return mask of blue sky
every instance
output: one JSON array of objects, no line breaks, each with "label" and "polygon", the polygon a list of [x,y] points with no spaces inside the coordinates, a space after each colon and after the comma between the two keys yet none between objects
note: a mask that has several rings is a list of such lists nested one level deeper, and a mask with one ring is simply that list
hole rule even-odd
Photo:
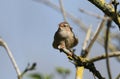
[{"label": "blue sky", "polygon": [[[67,78],[70,79],[74,79],[75,75],[75,69],[74,65],[70,63],[65,55],[61,53],[60,54],[58,50],[52,48],[52,43],[54,34],[57,29],[59,23],[63,21],[63,19],[61,13],[56,12],[55,10],[41,3],[37,2],[33,0],[0,0],[0,37],[2,37],[7,43],[12,52],[21,71],[26,67],[28,63],[38,62],[37,63],[37,70],[35,71],[45,74],[55,73],[55,67],[59,67],[58,66],[71,69],[71,75]],[[93,24],[93,30],[97,28],[97,24],[101,21],[92,17],[79,12],[78,10],[79,8],[83,8],[92,12],[103,15],[102,12],[93,5],[86,0],[76,0],[78,1],[72,0],[71,1],[65,0],[64,3],[65,10],[72,14],[76,17],[80,19],[87,25]],[[0,74],[1,79],[17,79],[15,71],[3,47],[0,47]],[[77,48],[76,52],[78,55],[80,51],[85,37],[85,32],[83,31],[69,19],[67,19],[72,26],[75,33],[78,37],[80,41],[78,46],[75,48]],[[90,56],[100,55],[105,52],[104,51],[103,47],[101,46],[97,43],[95,43],[91,52],[93,52]],[[113,72],[113,77],[114,77],[118,74],[120,70],[119,71],[120,64],[116,64],[118,63],[114,58],[111,63],[112,64]],[[98,69],[105,76],[107,75],[106,70],[105,62],[101,61],[97,63],[95,63]],[[90,78],[94,78],[93,77],[92,73],[87,70],[86,70],[84,75],[84,79]],[[59,6],[58,0],[51,0],[51,1]],[[118,31],[118,28],[113,28],[117,31]],[[27,79],[27,77],[24,77],[24,79]],[[116,70],[113,68],[114,67],[116,67]],[[61,78],[55,77],[59,79]]]}]

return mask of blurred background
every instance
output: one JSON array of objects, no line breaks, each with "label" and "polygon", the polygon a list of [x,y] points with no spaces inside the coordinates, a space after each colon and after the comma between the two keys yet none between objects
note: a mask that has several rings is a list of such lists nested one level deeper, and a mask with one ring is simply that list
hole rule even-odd
[{"label": "blurred background", "polygon": [[[63,17],[61,13],[62,12],[57,11],[44,3],[42,2],[46,1],[50,1],[50,2],[59,6],[59,1],[57,0],[0,0],[0,37],[1,37],[6,41],[14,56],[17,63],[20,68],[22,72],[26,67],[28,63],[33,64],[31,63],[36,62],[37,64],[36,70],[30,72],[30,73],[34,72],[36,72],[41,73],[45,75],[54,74],[54,79],[61,79],[61,75],[57,74],[55,68],[58,67],[62,67],[68,69],[70,69],[70,75],[65,79],[74,79],[75,77],[75,67],[67,58],[65,54],[61,53],[57,50],[52,47],[53,38],[54,34],[56,31],[60,22],[63,22]],[[92,30],[94,33],[98,25],[101,21],[101,19],[98,19],[92,16],[87,15],[79,11],[80,8],[85,10],[91,12],[98,14],[102,16],[104,15],[101,11],[92,4],[86,0],[63,0],[63,4],[66,11],[71,14],[75,17],[79,19],[89,28],[90,25],[92,25]],[[3,47],[0,47],[0,75],[1,79],[17,79],[17,75],[5,50]],[[81,29],[78,25],[74,23],[71,19],[67,18],[67,20],[70,24],[72,27],[75,34],[79,39],[79,45],[76,46],[76,54],[79,55],[81,51],[84,39],[85,39],[86,32]],[[117,58],[111,58],[110,61],[113,79],[114,78],[120,73],[120,63],[115,59]],[[102,46],[97,42],[96,41],[92,48],[91,52],[90,57],[94,57],[99,55],[104,54],[104,47]],[[102,75],[108,79],[107,75],[106,66],[105,60],[100,60],[102,61],[95,62],[95,65],[98,70]],[[93,75],[89,70],[85,70],[84,77],[84,79],[94,79]],[[113,23],[114,28],[111,29],[111,32],[119,33],[120,34],[118,27]],[[28,72],[24,77],[23,79],[29,79],[31,78],[26,75],[30,74]],[[118,44],[117,41],[114,41],[115,44]],[[119,6],[118,9],[120,9]]]}]

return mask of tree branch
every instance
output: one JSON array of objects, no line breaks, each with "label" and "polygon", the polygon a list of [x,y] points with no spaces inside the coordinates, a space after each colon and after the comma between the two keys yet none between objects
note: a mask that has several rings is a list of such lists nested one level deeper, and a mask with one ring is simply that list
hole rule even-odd
[{"label": "tree branch", "polygon": [[[88,61],[93,62],[94,62],[104,59],[106,59],[106,54],[103,54],[103,55],[92,58]],[[110,52],[108,55],[108,57],[115,57],[120,56],[120,51],[115,51],[117,52]]]},{"label": "tree branch", "polygon": [[109,79],[113,79],[112,78],[111,72],[110,65],[109,61],[110,62],[109,60],[108,51],[108,47],[109,39],[110,29],[112,21],[110,18],[108,21],[107,19],[107,27],[106,31],[105,42],[104,40],[105,44],[105,47],[104,45],[106,57],[106,64],[108,73]]},{"label": "tree branch", "polygon": [[[85,50],[83,57],[87,57],[91,49],[91,48],[98,37],[99,34],[102,29],[103,25],[104,26],[106,19],[103,19],[99,26],[98,27],[91,41],[88,46]],[[106,17],[106,16],[105,15],[105,17]]]},{"label": "tree branch", "polygon": [[[79,66],[81,67],[77,66],[76,67],[76,78],[74,79],[82,79],[83,78],[84,66]],[[86,37],[83,44],[81,55],[82,55],[83,51],[86,49],[88,42],[90,38],[91,32],[91,27],[92,27],[91,25],[89,29],[88,29]]]},{"label": "tree branch", "polygon": [[73,64],[77,67],[83,67],[83,70],[85,68],[89,70],[97,77],[99,78],[97,79],[106,79],[103,77],[102,76],[98,70],[96,68],[93,63],[93,62],[88,61],[87,59],[80,56],[78,56],[71,52],[67,49],[65,48],[63,48],[59,50],[63,51],[62,52],[66,54],[71,61],[73,61]]},{"label": "tree branch", "polygon": [[13,66],[16,71],[18,78],[19,79],[23,79],[21,77],[21,73],[19,68],[12,54],[12,53],[9,48],[6,42],[1,38],[0,39],[0,46],[3,46],[7,52],[8,55],[11,61]]},{"label": "tree branch", "polygon": [[81,56],[84,57],[85,55],[86,54],[88,53],[85,53],[86,49],[88,45],[89,39],[90,41],[91,31],[91,27],[90,27],[87,32],[86,37],[84,41],[81,53]]},{"label": "tree branch", "polygon": [[63,15],[64,21],[67,21],[65,11],[63,5],[62,0],[59,0],[60,7],[62,15]]},{"label": "tree branch", "polygon": [[118,76],[114,79],[119,79],[120,78],[120,74],[118,74]]},{"label": "tree branch", "polygon": [[109,19],[109,18],[102,16],[98,14],[87,11],[84,9],[80,8],[79,11],[83,13],[97,18],[98,19]]},{"label": "tree branch", "polygon": [[114,6],[113,8],[111,4],[106,4],[108,3],[103,2],[100,0],[87,0],[90,2],[100,9],[102,11],[108,16],[111,17],[114,22],[118,25],[118,26],[120,30],[120,17],[119,13],[115,11]]}]

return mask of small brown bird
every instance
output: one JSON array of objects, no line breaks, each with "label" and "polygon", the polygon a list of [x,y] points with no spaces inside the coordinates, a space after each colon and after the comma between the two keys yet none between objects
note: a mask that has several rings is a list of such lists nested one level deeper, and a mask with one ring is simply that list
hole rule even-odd
[{"label": "small brown bird", "polygon": [[54,36],[53,47],[56,49],[67,48],[69,50],[78,44],[78,40],[75,36],[73,32],[71,27],[70,26],[67,22],[63,22],[59,24],[59,27]]}]

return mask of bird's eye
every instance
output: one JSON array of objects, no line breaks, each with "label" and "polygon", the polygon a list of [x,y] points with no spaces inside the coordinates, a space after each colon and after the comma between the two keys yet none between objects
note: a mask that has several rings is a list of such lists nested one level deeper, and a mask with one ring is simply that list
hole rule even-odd
[{"label": "bird's eye", "polygon": [[66,27],[66,25],[63,26]]},{"label": "bird's eye", "polygon": [[64,24],[64,27],[67,27],[68,25],[69,24]]}]

